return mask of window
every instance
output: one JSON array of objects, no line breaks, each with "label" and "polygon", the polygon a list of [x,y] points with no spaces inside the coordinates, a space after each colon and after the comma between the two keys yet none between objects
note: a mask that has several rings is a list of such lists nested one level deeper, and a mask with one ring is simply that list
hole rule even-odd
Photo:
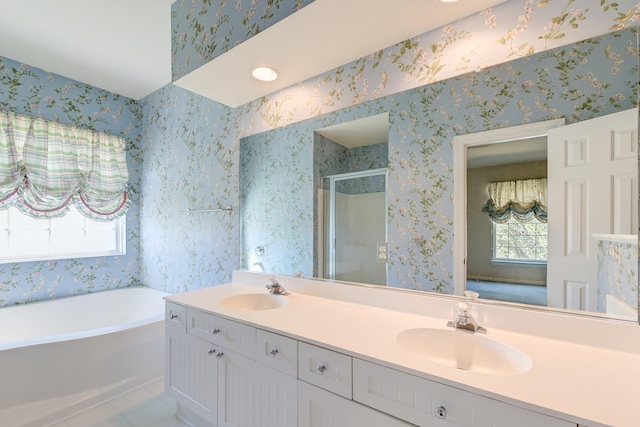
[{"label": "window", "polygon": [[126,141],[124,137],[7,111],[0,110],[0,238],[0,262],[12,262],[117,255],[125,254],[125,213],[130,203],[127,190]]},{"label": "window", "polygon": [[523,222],[516,220],[512,215],[506,222],[502,223],[493,222],[494,232],[494,252],[493,256],[495,261],[520,262],[545,263],[547,259],[547,223],[542,222],[533,217],[530,220]]},{"label": "window", "polygon": [[95,221],[85,217],[74,207],[70,205],[70,210],[63,217],[48,219],[38,219],[27,216],[14,207],[0,211],[0,263],[75,258],[115,255],[122,255],[126,253],[126,221],[124,216],[112,221]]}]

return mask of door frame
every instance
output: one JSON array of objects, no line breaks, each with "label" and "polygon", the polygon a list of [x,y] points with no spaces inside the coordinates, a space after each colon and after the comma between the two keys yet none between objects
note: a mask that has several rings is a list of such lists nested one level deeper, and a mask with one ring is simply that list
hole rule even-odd
[{"label": "door frame", "polygon": [[512,141],[547,136],[549,130],[565,125],[565,119],[562,118],[522,125],[518,125],[509,127],[457,136],[453,138],[454,158],[454,246],[454,295],[462,295],[466,287],[467,228],[467,148],[476,146],[497,144]]}]

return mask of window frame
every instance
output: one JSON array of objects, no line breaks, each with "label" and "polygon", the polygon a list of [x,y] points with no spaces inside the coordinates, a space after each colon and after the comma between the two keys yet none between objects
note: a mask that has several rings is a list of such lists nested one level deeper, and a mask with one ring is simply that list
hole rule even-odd
[{"label": "window frame", "polygon": [[[5,256],[0,256],[0,264],[43,261],[97,257],[126,255],[126,214],[119,218],[106,223],[114,223],[114,227],[115,249],[98,249],[89,251],[85,249],[81,250],[51,250],[52,239],[51,241],[52,220],[55,223],[56,218],[51,219],[41,218],[36,221],[47,221],[48,223],[46,227],[49,232],[49,250],[45,253],[34,253],[31,255],[26,255],[22,253],[18,255],[11,255],[11,249],[7,247],[9,255]],[[5,224],[0,230],[0,244],[5,244],[9,245],[8,239],[4,240],[11,232],[11,226]],[[85,237],[84,244],[86,249],[86,222],[82,222],[81,226],[77,227],[75,230],[85,232]],[[59,227],[58,230],[69,230],[68,224],[63,227]],[[0,215],[7,214],[8,210],[2,210]],[[87,221],[93,221],[88,218],[83,218]],[[68,207],[75,210],[74,206]],[[19,212],[15,207],[9,209],[14,209]]]},{"label": "window frame", "polygon": [[[543,266],[547,266],[548,253],[547,255],[547,259],[543,260],[530,259],[504,258],[497,257],[497,228],[502,225],[508,225],[508,223],[497,223],[491,220],[492,226],[492,251],[491,262],[495,265],[514,265]],[[528,222],[539,221],[533,216]],[[512,216],[508,221],[517,221]],[[547,243],[548,241],[548,227],[547,229]]]}]

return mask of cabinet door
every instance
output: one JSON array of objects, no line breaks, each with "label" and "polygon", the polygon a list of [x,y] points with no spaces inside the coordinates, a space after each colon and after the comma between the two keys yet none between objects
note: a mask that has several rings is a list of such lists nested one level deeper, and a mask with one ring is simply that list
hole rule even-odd
[{"label": "cabinet door", "polygon": [[166,333],[165,390],[180,403],[203,419],[209,421],[212,426],[216,426],[217,390],[217,365],[216,350],[213,345],[190,335],[176,332],[173,328],[167,328]]},{"label": "cabinet door", "polygon": [[299,381],[298,409],[299,413],[299,426],[312,427],[371,427],[375,426],[394,427],[409,427],[409,424],[368,407],[362,405],[301,381]]},{"label": "cabinet door", "polygon": [[231,351],[224,350],[224,354],[219,358],[218,405],[218,427],[297,427],[297,380],[293,377],[263,365]]}]

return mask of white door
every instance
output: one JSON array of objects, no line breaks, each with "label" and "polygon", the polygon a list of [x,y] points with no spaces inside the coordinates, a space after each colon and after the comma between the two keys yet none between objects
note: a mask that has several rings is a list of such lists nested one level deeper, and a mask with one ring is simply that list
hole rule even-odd
[{"label": "white door", "polygon": [[638,114],[637,109],[633,109],[553,129],[548,132],[548,234],[547,297],[549,306],[580,310],[597,311],[597,243],[593,234],[637,234],[638,166]]}]

